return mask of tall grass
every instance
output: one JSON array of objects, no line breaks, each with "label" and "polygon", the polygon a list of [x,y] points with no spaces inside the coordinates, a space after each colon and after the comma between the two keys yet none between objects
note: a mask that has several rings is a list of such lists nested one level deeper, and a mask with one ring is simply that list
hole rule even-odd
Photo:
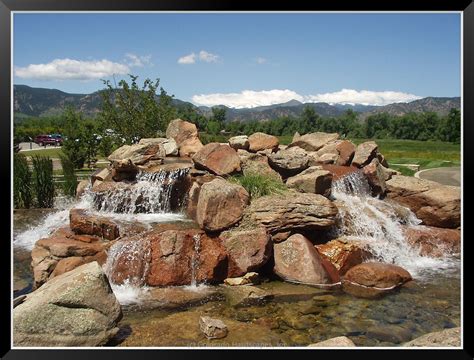
[{"label": "tall grass", "polygon": [[60,157],[63,175],[64,177],[64,181],[62,184],[62,188],[65,195],[73,197],[76,195],[77,182],[77,177],[75,171],[73,162],[65,155],[61,155]]},{"label": "tall grass", "polygon": [[271,176],[254,173],[249,173],[251,174],[234,176],[230,178],[230,181],[237,183],[244,187],[250,195],[251,199],[255,199],[262,196],[273,194],[278,194],[282,193],[287,190],[285,184]]},{"label": "tall grass", "polygon": [[32,157],[33,169],[33,186],[34,192],[36,196],[37,202],[37,206],[40,208],[52,208],[54,204],[54,198],[55,192],[53,178],[53,165],[52,160],[48,157],[40,156],[36,155]]},{"label": "tall grass", "polygon": [[27,160],[25,156],[19,153],[15,153],[14,156],[14,204],[15,208],[29,208],[32,204],[33,200],[31,184],[32,174],[29,168]]}]

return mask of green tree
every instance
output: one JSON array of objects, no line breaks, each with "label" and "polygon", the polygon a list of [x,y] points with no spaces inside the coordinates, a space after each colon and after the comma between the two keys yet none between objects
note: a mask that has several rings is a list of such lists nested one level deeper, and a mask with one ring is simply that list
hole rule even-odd
[{"label": "green tree", "polygon": [[222,126],[224,125],[226,118],[226,109],[222,107],[212,107],[212,114],[211,121],[214,121],[218,123]]},{"label": "green tree", "polygon": [[49,157],[45,157],[36,155],[32,157],[33,169],[33,187],[35,195],[37,200],[37,204],[39,208],[52,208],[54,203],[54,198],[55,192],[53,178],[53,165],[52,161]]},{"label": "green tree", "polygon": [[62,184],[63,191],[65,195],[72,197],[76,195],[77,181],[77,177],[75,173],[74,165],[71,160],[64,155],[60,155],[61,165],[63,173],[64,178],[64,182]]},{"label": "green tree", "polygon": [[88,168],[92,168],[92,165],[95,164],[98,150],[99,142],[100,139],[97,133],[95,125],[92,121],[87,121],[82,125],[81,138],[81,142],[84,148],[85,158],[85,163],[87,163]]},{"label": "green tree", "polygon": [[83,131],[82,124],[83,122],[82,115],[71,107],[68,107],[64,114],[64,134],[65,138],[63,141],[62,150],[66,157],[73,163],[75,168],[82,168],[87,157],[85,145],[83,141]]},{"label": "green tree", "polygon": [[125,80],[120,81],[117,88],[112,87],[110,81],[103,81],[106,87],[102,92],[102,108],[99,114],[99,119],[102,131],[112,130],[118,135],[118,139],[124,139],[124,142],[128,144],[137,143],[141,138],[150,137],[155,137],[159,132],[163,133],[171,120],[176,117],[176,110],[173,106],[172,101],[173,96],[169,96],[165,90],[161,87],[158,99],[156,93],[159,86],[159,78],[154,81],[147,79],[145,80],[143,86],[139,87],[137,82],[138,76],[130,75],[130,84]]}]

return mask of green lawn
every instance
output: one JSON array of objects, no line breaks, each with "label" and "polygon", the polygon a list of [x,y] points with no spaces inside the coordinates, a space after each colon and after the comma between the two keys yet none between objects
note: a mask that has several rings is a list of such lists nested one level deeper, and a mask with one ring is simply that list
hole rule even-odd
[{"label": "green lawn", "polygon": [[62,153],[62,149],[60,148],[47,148],[45,149],[39,150],[35,150],[21,151],[20,153],[26,156],[32,156],[37,155],[44,156],[48,156],[51,158],[59,158]]}]

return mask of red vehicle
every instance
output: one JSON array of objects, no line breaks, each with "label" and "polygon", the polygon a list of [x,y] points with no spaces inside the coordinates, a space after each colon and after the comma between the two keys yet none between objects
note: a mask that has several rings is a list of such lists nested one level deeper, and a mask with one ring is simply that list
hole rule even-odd
[{"label": "red vehicle", "polygon": [[56,134],[52,135],[39,135],[34,138],[34,142],[37,144],[41,146],[52,145],[60,146],[61,145],[63,140],[61,136],[62,135]]}]

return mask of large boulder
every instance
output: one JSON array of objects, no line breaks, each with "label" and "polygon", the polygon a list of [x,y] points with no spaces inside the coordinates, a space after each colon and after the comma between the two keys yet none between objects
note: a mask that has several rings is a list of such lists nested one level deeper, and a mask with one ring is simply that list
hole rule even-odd
[{"label": "large boulder", "polygon": [[190,156],[199,151],[203,146],[198,136],[198,131],[196,125],[189,122],[184,121],[180,119],[175,119],[169,123],[166,133],[166,137],[169,139],[174,139],[179,147],[179,155],[183,157]]},{"label": "large boulder", "polygon": [[[111,176],[112,180],[119,182],[126,180],[130,181],[134,181],[139,171],[138,166],[133,163],[131,159],[125,159],[113,161],[112,166]],[[109,179],[96,179],[93,184],[93,188],[100,184],[104,181],[106,181]]]},{"label": "large boulder", "polygon": [[258,132],[253,134],[248,137],[249,147],[249,151],[254,152],[262,151],[263,150],[267,150],[276,151],[279,145],[279,141],[277,137],[263,133]]},{"label": "large boulder", "polygon": [[346,140],[342,140],[337,144],[336,149],[339,155],[337,160],[335,164],[341,166],[346,166],[350,165],[355,153],[356,146],[350,141]]},{"label": "large boulder", "polygon": [[291,192],[288,192],[283,194],[263,196],[252,201],[251,205],[246,209],[245,214],[246,220],[263,225],[272,234],[293,230],[319,230],[329,228],[335,224],[335,219],[338,212],[337,207],[330,201],[322,195]]},{"label": "large boulder", "polygon": [[325,170],[318,166],[314,166],[316,167],[311,167],[296,175],[287,179],[286,184],[289,188],[292,188],[300,192],[320,194],[325,196],[329,196],[331,192],[332,179],[332,175],[329,171]]},{"label": "large boulder", "polygon": [[253,229],[245,229],[237,228],[221,233],[220,237],[228,255],[229,261],[228,277],[234,277],[241,276],[249,272],[256,271],[266,263],[272,255],[272,243],[271,238],[264,227],[257,227]]},{"label": "large boulder", "polygon": [[239,149],[248,150],[250,145],[249,143],[248,136],[247,135],[243,135],[239,136],[235,136],[228,139],[229,144],[233,149],[237,150]]},{"label": "large boulder", "polygon": [[239,222],[242,218],[244,210],[249,202],[249,195],[245,189],[240,185],[231,183],[221,178],[217,178],[209,182],[203,184],[200,189],[196,212],[196,220],[200,227],[205,230],[211,232],[224,230]]},{"label": "large boulder", "polygon": [[355,151],[354,156],[352,160],[352,165],[359,168],[363,167],[371,162],[373,158],[377,156],[378,145],[373,141],[368,141],[358,145]]},{"label": "large boulder", "polygon": [[336,269],[327,261],[322,258],[309,240],[302,235],[298,234],[294,234],[285,241],[274,245],[274,262],[275,260],[274,272],[284,280],[304,283],[309,284],[331,284],[339,281],[339,277]]},{"label": "large boulder", "polygon": [[409,227],[403,227],[403,233],[406,240],[413,248],[417,249],[422,256],[437,257],[443,257],[451,255],[457,256],[460,254],[461,246],[461,235],[460,230],[454,229],[447,229],[425,226],[413,226]]},{"label": "large boulder", "polygon": [[411,275],[404,269],[396,265],[377,262],[367,262],[353,267],[348,270],[342,280],[343,290],[353,296],[365,298],[376,298],[384,295],[399,287],[412,279]]},{"label": "large boulder", "polygon": [[130,160],[133,164],[138,165],[144,164],[150,160],[155,160],[164,158],[166,154],[165,150],[161,144],[152,143],[150,144],[144,144],[124,145],[113,152],[107,159],[112,162],[126,160]]},{"label": "large boulder", "polygon": [[117,224],[109,219],[105,217],[91,214],[85,209],[71,209],[69,219],[70,217],[70,227],[73,232],[77,234],[95,235],[106,239],[111,240],[115,239],[119,237],[119,228]]},{"label": "large boulder", "polygon": [[13,342],[16,347],[27,346],[42,347],[61,346],[65,347],[76,346],[94,346],[103,345],[119,331],[117,325],[122,316],[121,308],[112,291],[106,276],[97,262],[93,262],[78,267],[51,280],[39,289],[27,295],[27,299],[13,310]]},{"label": "large boulder", "polygon": [[365,244],[356,240],[352,240],[342,237],[337,239],[329,241],[328,243],[317,245],[315,246],[321,256],[322,256],[332,263],[338,271],[341,276],[345,274],[349,269],[372,257],[372,255]]},{"label": "large boulder", "polygon": [[309,164],[309,158],[306,152],[302,148],[294,147],[283,150],[278,151],[277,153],[271,154],[268,157],[269,163],[272,167],[274,169],[284,177],[288,177],[293,176],[308,168]]},{"label": "large boulder", "polygon": [[84,194],[86,190],[90,187],[91,183],[90,179],[84,179],[86,180],[82,180],[77,184],[76,191],[76,199],[78,199]]},{"label": "large boulder", "polygon": [[196,153],[193,155],[192,159],[196,168],[210,171],[210,172],[220,176],[228,175],[241,170],[240,165],[240,159],[235,150],[228,145],[222,145],[218,143],[209,143]]},{"label": "large boulder", "polygon": [[336,140],[339,138],[339,134],[335,133],[331,133],[315,132],[316,133],[311,133],[303,135],[299,137],[294,138],[294,141],[287,147],[292,147],[297,146],[305,150],[310,151],[317,151],[327,144]]},{"label": "large boulder", "polygon": [[426,334],[412,340],[401,345],[404,347],[461,347],[461,327],[456,327]]},{"label": "large boulder", "polygon": [[177,156],[178,154],[178,146],[176,142],[173,138],[144,138],[139,141],[139,145],[152,145],[157,144],[161,146],[164,150],[165,154],[165,156]]},{"label": "large boulder", "polygon": [[436,182],[400,175],[396,175],[386,182],[387,188],[387,196],[399,203],[410,208],[415,213],[418,218],[422,220],[424,225],[447,228],[456,228],[460,226],[461,215],[460,217],[461,193],[459,187],[442,185]]}]

